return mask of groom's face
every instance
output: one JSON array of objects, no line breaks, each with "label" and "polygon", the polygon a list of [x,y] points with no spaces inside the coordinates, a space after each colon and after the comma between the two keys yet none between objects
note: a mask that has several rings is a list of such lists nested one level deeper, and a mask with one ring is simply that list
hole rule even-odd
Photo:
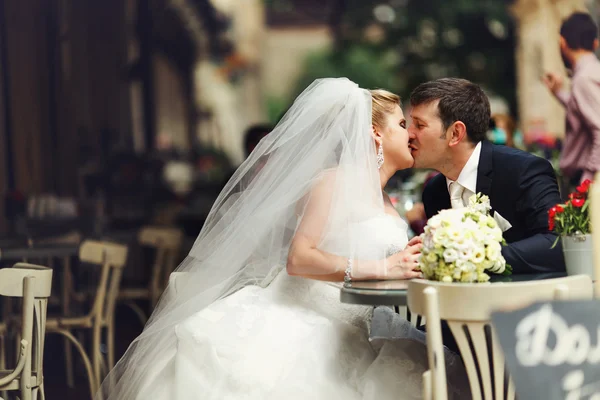
[{"label": "groom's face", "polygon": [[438,101],[434,101],[429,103],[413,106],[410,114],[412,121],[408,129],[410,143],[411,153],[415,161],[414,168],[419,168],[436,169],[445,159],[446,152],[448,147],[444,128],[438,112]]}]

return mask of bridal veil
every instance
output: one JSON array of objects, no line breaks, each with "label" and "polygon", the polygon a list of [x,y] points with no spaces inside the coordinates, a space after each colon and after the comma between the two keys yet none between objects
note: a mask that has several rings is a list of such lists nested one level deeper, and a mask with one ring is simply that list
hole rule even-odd
[{"label": "bridal veil", "polygon": [[[347,245],[335,251],[348,258],[359,252],[362,241],[349,227],[353,224],[380,215],[384,212],[374,141],[371,135],[371,94],[345,78],[316,80],[297,99],[273,131],[263,139],[246,161],[241,165],[218,197],[192,249],[177,271],[187,272],[186,277],[178,286],[176,296],[163,296],[144,329],[104,381],[97,398],[127,400],[133,399],[146,378],[146,372],[153,362],[177,347],[175,330],[178,325],[213,302],[230,294],[247,285],[268,285],[270,280],[285,267],[289,245],[299,226],[311,197],[311,189],[326,176],[329,187],[325,213],[320,217],[323,224],[319,232],[319,241],[324,247],[334,237]],[[346,266],[332,266],[332,273]]]}]

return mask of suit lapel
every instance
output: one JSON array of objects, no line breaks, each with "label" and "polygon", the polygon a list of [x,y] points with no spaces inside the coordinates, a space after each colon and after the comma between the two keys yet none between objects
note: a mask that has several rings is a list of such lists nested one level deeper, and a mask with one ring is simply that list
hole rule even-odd
[{"label": "suit lapel", "polygon": [[481,150],[479,162],[478,167],[477,176],[476,191],[485,195],[490,196],[493,173],[492,166],[492,160],[493,146],[489,141],[484,140],[481,144]]}]

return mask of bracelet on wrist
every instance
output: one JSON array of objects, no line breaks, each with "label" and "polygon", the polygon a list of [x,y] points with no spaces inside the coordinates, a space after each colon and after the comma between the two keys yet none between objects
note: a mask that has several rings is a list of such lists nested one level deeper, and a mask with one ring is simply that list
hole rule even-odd
[{"label": "bracelet on wrist", "polygon": [[352,275],[353,259],[349,258],[347,262],[347,265],[344,276],[344,283],[348,283],[352,282]]}]

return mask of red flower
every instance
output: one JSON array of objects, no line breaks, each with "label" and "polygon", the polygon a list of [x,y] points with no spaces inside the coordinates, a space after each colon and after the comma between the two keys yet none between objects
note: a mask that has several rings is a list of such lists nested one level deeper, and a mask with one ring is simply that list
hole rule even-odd
[{"label": "red flower", "polygon": [[554,207],[556,208],[556,214],[560,214],[560,213],[564,212],[564,207],[562,205],[558,205]]},{"label": "red flower", "polygon": [[579,192],[575,192],[570,194],[569,195],[569,199],[573,200],[576,199],[582,199],[584,198],[584,194]]},{"label": "red flower", "polygon": [[572,202],[573,206],[577,208],[581,208],[585,203],[585,199],[580,198],[576,198],[572,200]]},{"label": "red flower", "polygon": [[587,193],[589,189],[591,182],[589,179],[585,179],[577,188],[577,191],[580,193]]},{"label": "red flower", "polygon": [[557,206],[550,208],[548,215],[548,221],[549,229],[552,230],[554,229],[555,223],[554,219],[556,215],[557,211]]}]

